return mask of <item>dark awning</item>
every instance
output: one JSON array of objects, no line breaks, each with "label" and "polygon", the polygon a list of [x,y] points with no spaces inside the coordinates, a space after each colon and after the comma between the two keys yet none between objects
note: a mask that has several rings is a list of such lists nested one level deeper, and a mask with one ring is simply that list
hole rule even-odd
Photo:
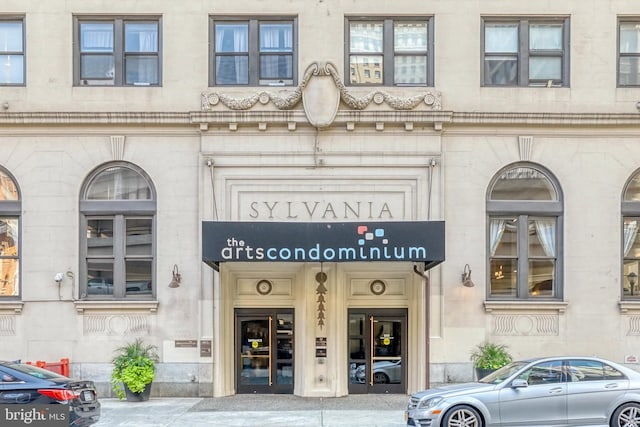
[{"label": "dark awning", "polygon": [[424,262],[426,270],[444,261],[445,257],[445,221],[362,222],[332,223],[266,222],[228,222],[206,221],[202,223],[203,251],[203,261],[217,270],[220,262],[351,262],[374,261],[401,261]]}]

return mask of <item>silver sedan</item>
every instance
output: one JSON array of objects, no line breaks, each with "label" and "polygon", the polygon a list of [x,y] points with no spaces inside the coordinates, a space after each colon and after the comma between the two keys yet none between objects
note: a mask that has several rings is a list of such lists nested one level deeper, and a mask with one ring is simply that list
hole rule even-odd
[{"label": "silver sedan", "polygon": [[425,427],[499,427],[571,426],[640,427],[640,372],[604,359],[593,357],[556,357],[532,359],[514,362],[483,378],[477,382],[445,386],[415,393],[411,396],[405,415],[408,426]]}]

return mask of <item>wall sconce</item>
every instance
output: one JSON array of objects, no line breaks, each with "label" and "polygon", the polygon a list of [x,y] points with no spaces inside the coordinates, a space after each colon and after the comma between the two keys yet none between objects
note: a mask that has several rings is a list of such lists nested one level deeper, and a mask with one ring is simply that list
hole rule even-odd
[{"label": "wall sconce", "polygon": [[174,264],[173,270],[172,273],[173,276],[171,281],[169,285],[170,288],[176,288],[180,286],[181,280],[181,276],[178,269],[177,264]]},{"label": "wall sconce", "polygon": [[466,287],[474,287],[475,285],[471,279],[471,270],[469,264],[465,264],[461,279],[462,280],[462,284]]}]

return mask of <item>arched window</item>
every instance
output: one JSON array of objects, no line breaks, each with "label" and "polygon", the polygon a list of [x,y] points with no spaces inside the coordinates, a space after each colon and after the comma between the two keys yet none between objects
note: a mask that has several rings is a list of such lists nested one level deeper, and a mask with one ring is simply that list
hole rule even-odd
[{"label": "arched window", "polygon": [[20,296],[20,240],[19,242],[20,230],[21,199],[19,190],[15,180],[7,171],[0,167],[0,297],[4,299],[16,298]]},{"label": "arched window", "polygon": [[562,282],[562,215],[563,211],[561,190],[557,182],[547,170],[538,165],[527,163],[519,163],[508,166],[496,174],[489,187],[487,195],[487,209],[488,223],[487,229],[489,276],[488,299],[562,299],[563,295]]},{"label": "arched window", "polygon": [[622,244],[623,263],[622,294],[622,299],[636,299],[640,298],[640,287],[638,283],[640,272],[640,240],[638,235],[638,231],[640,224],[640,171],[636,171],[628,181],[624,188],[622,200],[622,213],[623,217]]},{"label": "arched window", "polygon": [[82,189],[80,202],[82,243],[81,251],[84,262],[81,272],[81,297],[94,299],[127,298],[138,298],[149,299],[155,295],[155,226],[156,208],[155,191],[149,178],[140,168],[125,162],[118,162],[103,166],[93,171],[86,180]]}]

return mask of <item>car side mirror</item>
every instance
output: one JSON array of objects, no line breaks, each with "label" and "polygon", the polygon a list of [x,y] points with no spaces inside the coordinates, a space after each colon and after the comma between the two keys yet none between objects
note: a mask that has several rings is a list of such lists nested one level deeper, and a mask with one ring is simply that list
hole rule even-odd
[{"label": "car side mirror", "polygon": [[528,383],[526,380],[522,379],[514,379],[511,384],[511,387],[514,388],[524,388],[528,387]]}]

